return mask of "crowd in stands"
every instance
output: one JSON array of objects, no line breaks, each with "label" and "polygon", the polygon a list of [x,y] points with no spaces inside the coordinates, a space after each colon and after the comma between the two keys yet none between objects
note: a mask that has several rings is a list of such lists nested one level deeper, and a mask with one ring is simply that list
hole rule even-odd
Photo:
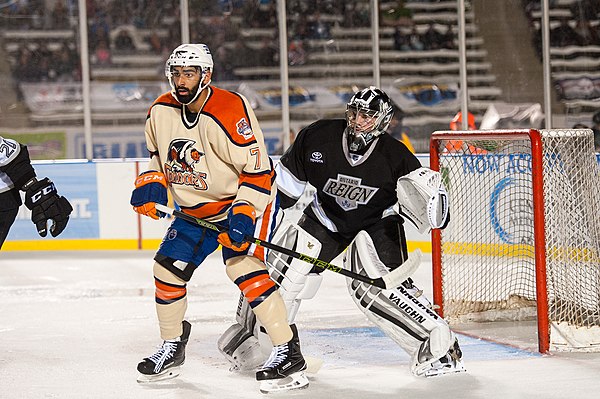
[{"label": "crowd in stands", "polygon": [[456,49],[454,27],[452,24],[448,24],[443,32],[436,29],[435,24],[431,23],[426,31],[421,35],[414,24],[409,31],[401,26],[396,26],[393,37],[395,50],[404,51],[434,50],[443,49]]},{"label": "crowd in stands", "polygon": [[577,19],[574,28],[570,24],[571,18],[560,18],[560,23],[557,27],[550,29],[550,46],[553,47],[580,46],[600,45],[600,33],[597,25],[592,25],[590,21],[586,19]]},{"label": "crowd in stands", "polygon": [[[558,18],[558,24],[554,26],[551,19],[551,27],[549,33],[549,42],[551,47],[584,46],[596,46],[600,45],[600,28],[599,24],[600,4],[597,0],[575,0],[563,11],[567,12]],[[541,25],[538,19],[534,17],[534,12],[540,10],[540,0],[529,0],[524,2],[524,8],[530,22],[533,32],[533,44],[540,58],[542,53],[542,44]],[[550,11],[558,4],[556,0],[550,2]]]},{"label": "crowd in stands", "polygon": [[[276,0],[234,0],[228,1],[190,0],[189,6],[191,15],[190,34],[192,42],[204,42],[213,50],[215,61],[215,79],[224,81],[236,79],[235,70],[240,67],[266,67],[279,65],[278,43],[277,4]],[[142,0],[126,2],[115,0],[87,0],[88,34],[88,45],[91,67],[110,68],[116,55],[127,54],[155,54],[163,60],[181,40],[179,0]],[[76,45],[78,34],[78,12],[76,3],[65,0],[58,0],[51,3],[40,1],[18,1],[0,11],[5,30],[69,30],[73,32],[72,38],[59,47],[54,45],[50,51],[42,39],[39,45],[28,42],[19,44],[18,50],[12,52],[10,59],[15,78],[21,81],[54,81],[79,80],[81,75]],[[371,26],[369,2],[362,0],[289,0],[287,13],[289,34],[288,61],[291,66],[306,64],[312,50],[311,43],[331,40],[333,27],[358,28]],[[447,49],[455,48],[455,36],[451,23],[442,33],[432,24],[422,35],[415,27],[406,33],[406,27],[410,22],[410,11],[397,2],[392,6],[381,10],[381,24],[398,27],[394,36],[394,48],[401,51]],[[257,42],[243,35],[243,31],[249,29],[272,30]],[[33,59],[32,65],[24,65]]]},{"label": "crowd in stands", "polygon": [[26,46],[21,46],[18,51],[15,64],[13,68],[13,76],[20,82],[28,82],[69,81],[80,80],[79,56],[72,48],[68,42],[64,42],[58,49],[53,51],[42,41],[37,46],[37,48],[33,51]]}]

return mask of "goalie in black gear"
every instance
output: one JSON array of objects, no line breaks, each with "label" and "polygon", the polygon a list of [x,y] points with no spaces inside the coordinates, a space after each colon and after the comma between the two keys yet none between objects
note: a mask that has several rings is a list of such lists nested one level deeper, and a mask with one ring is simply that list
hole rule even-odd
[{"label": "goalie in black gear", "polygon": [[48,231],[48,221],[52,221],[50,228],[50,234],[55,238],[66,228],[72,208],[67,199],[63,196],[59,196],[53,182],[47,178],[38,181],[34,169],[31,164],[27,147],[15,141],[0,136],[0,248],[1,248],[17,215],[22,202],[19,191],[25,191],[25,204],[32,212],[32,220],[35,225],[40,236],[45,237]]},{"label": "goalie in black gear", "polygon": [[[345,119],[320,120],[303,129],[276,166],[281,208],[290,208],[300,199],[308,183],[316,189],[314,199],[305,209],[297,224],[285,221],[279,225],[272,241],[276,244],[330,262],[346,249],[344,268],[376,278],[400,267],[409,258],[401,214],[423,233],[432,228],[443,228],[450,221],[445,191],[438,173],[421,167],[420,162],[403,144],[385,133],[393,114],[393,104],[384,92],[372,86],[356,93],[348,103]],[[382,290],[348,278],[349,294],[362,312],[411,356],[411,372],[417,376],[431,376],[464,370],[458,341],[446,322],[433,310],[431,305],[409,278],[398,288]],[[289,322],[293,323],[301,301],[313,297],[320,286],[322,269],[270,250],[267,260],[270,275],[278,285],[288,309]],[[254,367],[270,350],[267,340],[242,299],[238,311],[238,324],[231,326],[219,340],[219,350],[238,368]]]}]

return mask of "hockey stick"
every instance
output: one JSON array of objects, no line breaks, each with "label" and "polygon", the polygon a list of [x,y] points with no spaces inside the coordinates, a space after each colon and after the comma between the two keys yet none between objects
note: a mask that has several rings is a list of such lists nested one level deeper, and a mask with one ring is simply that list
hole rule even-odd
[{"label": "hockey stick", "polygon": [[[324,261],[289,249],[251,236],[247,236],[243,238],[247,242],[279,252],[308,263],[325,270],[328,270],[382,289],[389,289],[398,287],[404,281],[413,274],[420,265],[421,257],[421,252],[419,249],[415,250],[403,264],[389,273],[382,277],[377,278],[373,278],[353,272]],[[223,232],[227,230],[223,227],[185,213],[157,203],[155,208],[159,211],[187,221],[217,232]]]}]

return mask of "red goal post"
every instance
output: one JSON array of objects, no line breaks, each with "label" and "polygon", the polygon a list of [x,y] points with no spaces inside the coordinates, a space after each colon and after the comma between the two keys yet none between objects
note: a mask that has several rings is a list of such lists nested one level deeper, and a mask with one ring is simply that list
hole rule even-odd
[{"label": "red goal post", "polygon": [[430,168],[440,171],[449,194],[451,221],[446,230],[432,230],[432,248],[434,302],[439,308],[440,314],[451,322],[537,319],[538,341],[539,350],[600,351],[600,178],[593,143],[593,132],[588,129],[514,130],[464,131],[437,131],[432,134],[430,144]]}]

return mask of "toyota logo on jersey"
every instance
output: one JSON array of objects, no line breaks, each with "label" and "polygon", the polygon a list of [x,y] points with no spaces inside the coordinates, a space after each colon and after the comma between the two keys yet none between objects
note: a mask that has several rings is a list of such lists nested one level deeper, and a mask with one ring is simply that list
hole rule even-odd
[{"label": "toyota logo on jersey", "polygon": [[319,163],[323,163],[323,156],[321,152],[316,151],[312,153],[310,158],[310,162]]},{"label": "toyota logo on jersey", "polygon": [[362,179],[344,175],[338,174],[337,180],[329,179],[323,188],[323,192],[335,198],[337,204],[346,211],[357,209],[359,205],[366,205],[378,190],[378,188],[362,185]]}]

